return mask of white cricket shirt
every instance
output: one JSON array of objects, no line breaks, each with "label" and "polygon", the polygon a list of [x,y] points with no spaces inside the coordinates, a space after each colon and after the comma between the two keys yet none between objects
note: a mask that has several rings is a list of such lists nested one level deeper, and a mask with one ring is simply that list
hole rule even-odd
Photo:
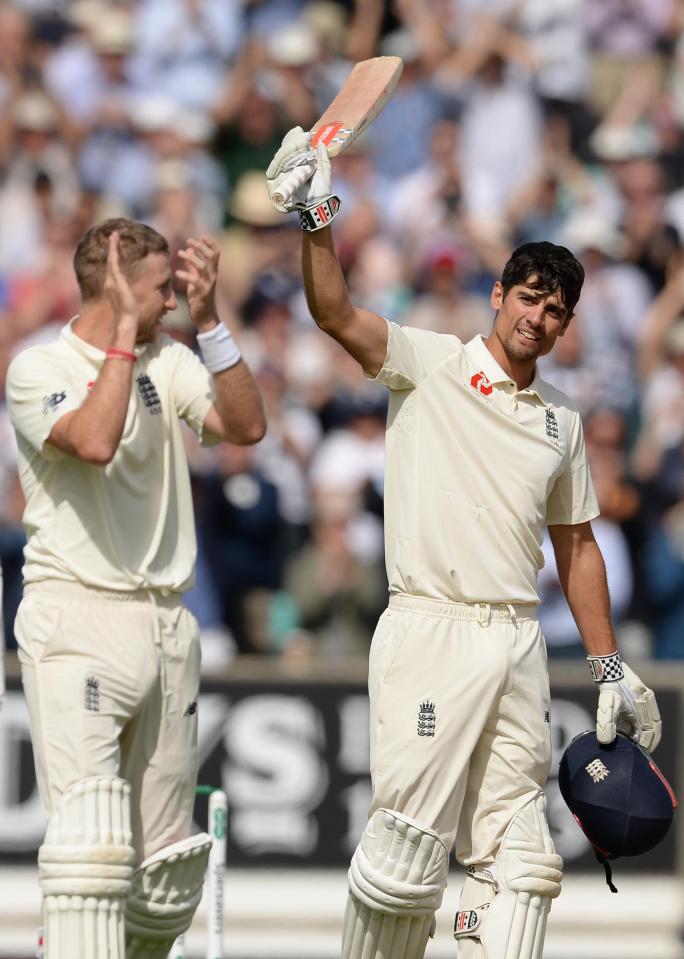
[{"label": "white cricket shirt", "polygon": [[23,520],[27,535],[24,575],[27,584],[48,578],[76,581],[93,587],[124,591],[146,588],[183,592],[193,584],[196,542],[188,466],[179,421],[183,418],[201,438],[203,422],[213,402],[211,375],[190,349],[166,336],[147,346],[138,348],[123,436],[113,460],[105,467],[85,463],[45,442],[59,416],[81,407],[105,359],[105,354],[73,333],[71,321],[54,342],[26,349],[13,360],[7,374],[7,402],[18,443],[20,477],[26,500]]},{"label": "white cricket shirt", "polygon": [[596,517],[599,511],[586,460],[580,415],[567,396],[542,380],[537,371],[529,388],[520,391],[492,356],[479,335],[464,345],[457,337],[389,324],[387,357],[377,380],[390,388],[386,451],[385,498],[386,563],[390,590],[447,601],[538,604],[537,575],[543,564],[542,542],[545,525],[582,523]]}]

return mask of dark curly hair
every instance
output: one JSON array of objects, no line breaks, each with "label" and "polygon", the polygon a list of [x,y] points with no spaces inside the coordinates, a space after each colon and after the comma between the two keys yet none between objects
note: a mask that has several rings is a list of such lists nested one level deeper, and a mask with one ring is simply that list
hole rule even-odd
[{"label": "dark curly hair", "polygon": [[525,285],[545,294],[553,293],[560,288],[563,303],[567,310],[567,320],[571,317],[580,295],[585,275],[584,268],[571,251],[564,247],[546,241],[523,244],[515,249],[503,269],[501,280],[504,298],[515,285]]}]

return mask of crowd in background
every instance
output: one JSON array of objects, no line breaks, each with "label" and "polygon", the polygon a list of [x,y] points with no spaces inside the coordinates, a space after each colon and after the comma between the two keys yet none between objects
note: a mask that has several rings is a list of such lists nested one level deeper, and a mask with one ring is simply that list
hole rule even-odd
[{"label": "crowd in background", "polygon": [[[605,558],[615,621],[628,655],[681,659],[684,649],[684,4],[680,0],[279,0],[0,0],[0,392],[10,358],[31,343],[53,337],[79,306],[71,263],[74,245],[87,226],[108,215],[126,215],[149,222],[169,239],[173,257],[189,236],[209,231],[221,243],[220,310],[257,376],[270,428],[258,446],[201,449],[188,438],[199,538],[197,585],[187,598],[202,627],[205,669],[217,668],[239,654],[338,659],[366,651],[387,590],[382,557],[383,441],[387,397],[337,345],[317,330],[307,311],[300,277],[298,225],[269,204],[263,173],[285,132],[297,123],[307,130],[336,93],[355,61],[381,54],[399,54],[406,65],[392,100],[365,135],[334,163],[334,189],[343,198],[335,236],[354,301],[401,323],[468,337],[491,329],[490,288],[514,245],[542,238],[569,246],[582,260],[587,277],[575,320],[542,366],[543,375],[580,404],[601,514],[593,527]],[[8,640],[20,593],[23,537],[15,448],[4,402],[0,408],[0,543]],[[582,651],[547,545],[541,583],[542,623],[551,654],[573,656]],[[180,309],[167,318],[171,334],[196,346],[179,288]]]}]

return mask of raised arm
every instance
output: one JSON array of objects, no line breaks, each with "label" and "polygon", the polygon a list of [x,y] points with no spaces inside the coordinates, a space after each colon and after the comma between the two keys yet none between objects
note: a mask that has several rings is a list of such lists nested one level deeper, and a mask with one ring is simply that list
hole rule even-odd
[{"label": "raised arm", "polygon": [[186,247],[177,254],[184,264],[184,269],[176,270],[176,277],[187,284],[187,297],[190,316],[198,331],[198,341],[206,366],[212,374],[215,399],[204,421],[204,428],[214,435],[238,445],[252,445],[262,439],[266,431],[266,420],[260,392],[251,371],[243,359],[229,331],[219,317],[216,302],[216,286],[219,258],[219,248],[215,241],[206,234],[198,238],[188,238]]},{"label": "raised arm", "polygon": [[307,301],[311,314],[319,328],[334,338],[358,361],[369,376],[377,376],[384,362],[387,349],[387,323],[382,317],[370,311],[352,306],[338,258],[335,252],[331,226],[314,232],[302,232],[302,269]]},{"label": "raised arm", "polygon": [[114,231],[109,238],[109,248],[104,289],[116,321],[114,336],[101,369],[81,408],[66,413],[57,420],[48,437],[49,443],[64,452],[93,465],[105,466],[113,459],[122,436],[128,407],[135,357],[134,350],[138,327],[139,309],[129,285],[120,268],[118,234]]},{"label": "raised arm", "polygon": [[[312,316],[319,327],[335,339],[358,361],[369,376],[376,376],[381,370],[387,352],[387,323],[382,317],[370,311],[353,306],[335,250],[330,224],[339,211],[341,202],[331,191],[331,163],[325,146],[321,141],[315,151],[310,147],[310,135],[297,126],[287,134],[266,173],[268,190],[275,208],[284,213],[298,211],[303,234],[302,269],[307,300]],[[283,188],[294,171],[301,173],[302,182],[292,195],[283,200]]]}]

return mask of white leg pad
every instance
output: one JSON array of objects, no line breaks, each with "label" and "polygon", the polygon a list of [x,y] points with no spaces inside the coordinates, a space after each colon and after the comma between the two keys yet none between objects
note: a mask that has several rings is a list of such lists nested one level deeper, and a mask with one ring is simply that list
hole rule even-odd
[{"label": "white leg pad", "polygon": [[[457,913],[454,934],[459,943],[459,958],[481,956],[485,959],[541,959],[547,919],[552,900],[560,894],[563,861],[555,852],[548,828],[545,797],[540,793],[524,806],[512,820],[503,838],[496,864],[473,870],[475,878],[492,884],[496,891],[492,900],[472,909],[462,909]],[[465,899],[472,894],[472,886],[464,887]],[[480,944],[479,953],[472,948],[474,940]]]},{"label": "white leg pad", "polygon": [[39,851],[39,881],[43,897],[44,959],[125,959],[124,930],[125,901],[130,890],[135,855],[131,840],[130,807],[130,787],[124,780],[114,777],[93,777],[78,782],[65,792],[55,813],[50,818],[45,840]]},{"label": "white leg pad", "polygon": [[126,959],[166,959],[174,941],[190,927],[196,909],[201,898],[205,872],[211,847],[211,838],[205,833],[200,833],[161,849],[145,860],[135,874],[126,907]]},{"label": "white leg pad", "polygon": [[437,833],[394,811],[380,809],[375,812],[368,823],[353,857],[348,875],[349,893],[343,928],[342,959],[422,959],[428,939],[433,930],[434,914],[441,902],[446,882],[449,852]]}]

